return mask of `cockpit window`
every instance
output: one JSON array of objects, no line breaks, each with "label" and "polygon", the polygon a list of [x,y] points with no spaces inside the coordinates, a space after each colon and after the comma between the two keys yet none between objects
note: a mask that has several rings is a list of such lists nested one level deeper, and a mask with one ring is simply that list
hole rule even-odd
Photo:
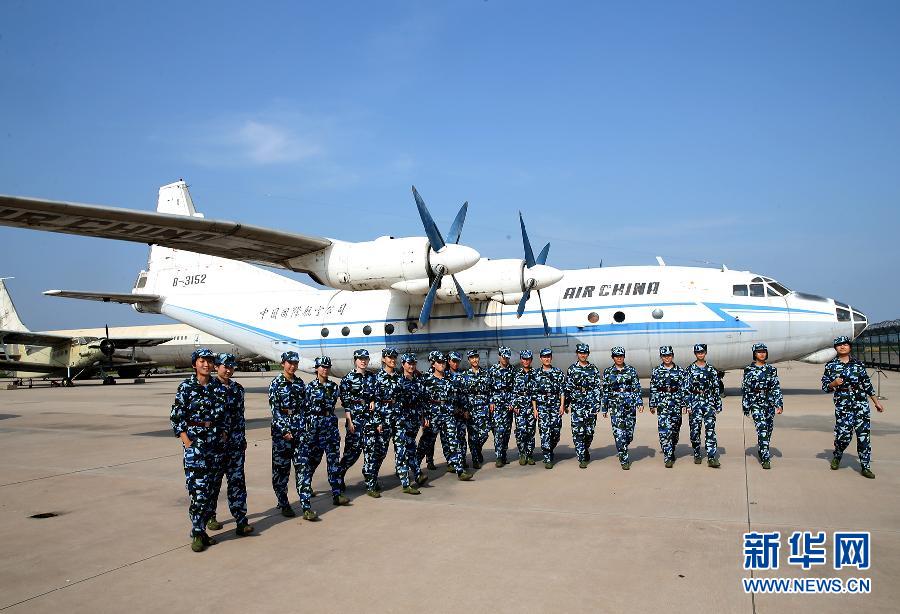
[{"label": "cockpit window", "polygon": [[750,297],[761,297],[765,296],[763,283],[754,283],[749,285],[750,293]]},{"label": "cockpit window", "polygon": [[836,310],[837,320],[840,322],[847,322],[851,321],[851,316],[850,311],[839,307]]},{"label": "cockpit window", "polygon": [[779,293],[770,286],[766,285],[766,295],[769,297],[777,297],[782,295]]},{"label": "cockpit window", "polygon": [[733,285],[733,296],[748,296],[748,285]]},{"label": "cockpit window", "polygon": [[790,293],[790,290],[783,285],[775,281],[769,282],[769,286],[779,294],[779,295],[784,296]]},{"label": "cockpit window", "polygon": [[762,277],[757,276],[752,279],[751,282],[762,282],[764,281]]}]

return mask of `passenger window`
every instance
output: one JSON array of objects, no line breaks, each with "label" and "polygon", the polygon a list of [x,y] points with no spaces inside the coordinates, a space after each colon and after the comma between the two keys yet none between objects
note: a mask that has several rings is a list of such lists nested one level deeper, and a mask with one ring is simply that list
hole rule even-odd
[{"label": "passenger window", "polygon": [[764,297],[764,288],[763,284],[759,283],[755,283],[750,285],[750,297]]},{"label": "passenger window", "polygon": [[747,285],[733,285],[733,296],[748,296],[748,289]]}]

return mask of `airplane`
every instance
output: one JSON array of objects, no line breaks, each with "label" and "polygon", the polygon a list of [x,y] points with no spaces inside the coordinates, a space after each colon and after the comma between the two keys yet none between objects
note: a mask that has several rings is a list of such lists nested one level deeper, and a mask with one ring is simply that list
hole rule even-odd
[{"label": "airplane", "polygon": [[[646,377],[657,363],[659,345],[673,345],[677,361],[689,363],[694,343],[707,343],[710,360],[721,373],[748,364],[754,342],[766,342],[773,362],[798,359],[822,364],[833,356],[832,339],[839,335],[858,336],[867,325],[866,315],[842,302],[789,289],[769,276],[721,268],[667,266],[660,257],[657,266],[624,266],[563,270],[547,265],[549,243],[535,256],[520,212],[524,258],[491,260],[459,242],[468,206],[463,204],[445,240],[414,186],[413,193],[426,237],[384,237],[356,243],[204,218],[195,208],[186,183],[182,180],[160,187],[156,213],[13,196],[0,196],[0,225],[150,244],[147,268],[140,271],[130,294],[52,290],[46,295],[129,304],[140,313],[161,313],[277,362],[284,350],[298,351],[301,370],[312,373],[314,357],[327,353],[332,359],[334,376],[353,370],[352,351],[364,347],[376,356],[385,345],[421,354],[429,350],[476,349],[490,361],[496,358],[498,345],[535,351],[546,346],[569,361],[577,342],[592,345],[594,361],[603,364],[612,345],[626,347],[627,361]],[[323,290],[258,267],[257,264],[308,274]]]},{"label": "airplane", "polygon": [[0,277],[0,348],[4,349],[0,361],[0,368],[13,372],[18,381],[40,377],[61,380],[64,386],[73,386],[73,379],[88,377],[100,371],[106,384],[115,383],[115,378],[108,373],[115,370],[122,378],[133,378],[155,366],[163,365],[177,367],[190,367],[190,355],[196,347],[207,347],[217,352],[228,352],[245,361],[255,357],[237,346],[182,324],[169,324],[144,326],[93,328],[32,332],[22,322],[4,281]]}]

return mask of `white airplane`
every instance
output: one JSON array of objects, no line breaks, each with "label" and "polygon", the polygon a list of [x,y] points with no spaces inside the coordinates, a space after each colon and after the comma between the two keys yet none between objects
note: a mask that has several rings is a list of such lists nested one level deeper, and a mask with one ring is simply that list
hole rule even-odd
[{"label": "white airplane", "polygon": [[[832,341],[836,335],[857,336],[868,324],[863,314],[833,299],[792,291],[773,279],[747,271],[663,265],[610,267],[562,271],[546,265],[549,243],[535,259],[520,215],[525,259],[490,260],[458,243],[468,205],[463,205],[445,241],[417,192],[413,191],[427,236],[406,238],[381,237],[373,241],[354,243],[207,219],[196,212],[186,184],[182,180],[160,188],[156,213],[0,195],[0,225],[147,243],[151,245],[147,269],[140,272],[130,294],[52,290],[48,295],[131,304],[139,312],[161,313],[277,362],[286,349],[299,352],[303,371],[312,372],[314,356],[330,354],[336,376],[352,370],[352,351],[364,347],[376,356],[385,345],[412,352],[474,348],[493,361],[500,344],[519,350],[552,347],[561,366],[571,360],[576,342],[590,343],[595,361],[606,365],[610,346],[625,346],[628,361],[645,377],[658,362],[658,345],[674,345],[677,362],[690,363],[693,343],[708,343],[710,360],[721,372],[745,366],[751,359],[751,344],[765,341],[773,361],[797,359],[821,363],[833,356]],[[306,273],[329,290],[318,289],[252,265],[261,264]]]}]

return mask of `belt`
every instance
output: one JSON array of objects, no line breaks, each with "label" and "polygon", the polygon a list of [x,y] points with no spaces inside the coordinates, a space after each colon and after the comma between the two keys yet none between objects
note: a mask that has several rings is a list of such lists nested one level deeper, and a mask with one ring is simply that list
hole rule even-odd
[{"label": "belt", "polygon": [[386,406],[392,405],[396,402],[393,398],[388,400],[377,400],[376,403],[380,405],[388,405]]},{"label": "belt", "polygon": [[658,392],[666,393],[670,393],[679,392],[681,388],[673,388],[669,387],[671,388],[660,388],[659,387]]},{"label": "belt", "polygon": [[759,392],[768,391],[772,389],[771,387],[754,387],[750,389],[755,392]]},{"label": "belt", "polygon": [[215,423],[210,421],[200,422],[186,421],[186,425],[190,427],[207,428],[215,427]]},{"label": "belt", "polygon": [[275,410],[281,413],[289,415],[289,416],[294,414],[299,413],[300,410],[285,409],[279,408]]}]

